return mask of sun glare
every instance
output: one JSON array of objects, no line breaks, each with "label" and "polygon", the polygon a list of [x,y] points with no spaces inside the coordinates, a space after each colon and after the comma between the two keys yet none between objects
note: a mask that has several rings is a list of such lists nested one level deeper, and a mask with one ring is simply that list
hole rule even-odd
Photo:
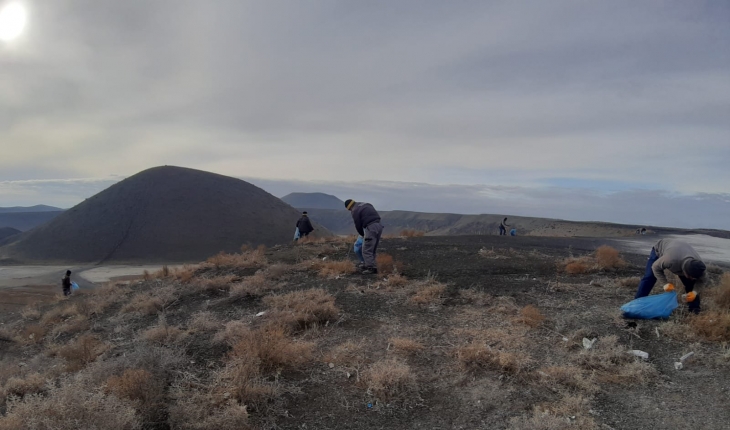
[{"label": "sun glare", "polygon": [[11,3],[0,9],[0,40],[6,41],[10,41],[18,37],[22,32],[25,26],[27,16],[24,7],[18,3]]}]

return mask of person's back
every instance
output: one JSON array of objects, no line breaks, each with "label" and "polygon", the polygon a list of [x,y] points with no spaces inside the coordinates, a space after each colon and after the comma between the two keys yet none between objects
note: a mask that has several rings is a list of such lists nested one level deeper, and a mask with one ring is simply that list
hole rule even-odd
[{"label": "person's back", "polygon": [[299,230],[301,236],[306,236],[314,230],[314,229],[308,216],[307,212],[303,212],[302,216],[298,221],[296,226]]},{"label": "person's back", "polygon": [[72,285],[70,277],[72,271],[68,270],[67,271],[65,275],[62,279],[62,287],[63,293],[66,297],[67,296],[71,294],[71,289]]}]

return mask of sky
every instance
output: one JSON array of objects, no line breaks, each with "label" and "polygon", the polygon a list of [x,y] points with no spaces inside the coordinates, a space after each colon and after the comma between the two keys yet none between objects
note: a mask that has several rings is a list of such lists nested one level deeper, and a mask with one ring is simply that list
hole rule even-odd
[{"label": "sky", "polygon": [[14,0],[27,10],[27,24],[20,37],[0,44],[0,206],[47,204],[69,207],[123,178],[157,165],[178,165],[244,178],[279,196],[294,191],[327,191],[371,200],[382,208],[464,213],[494,213],[693,227],[730,228],[730,3],[724,0],[587,2],[575,0],[527,1],[349,1],[137,0]]}]

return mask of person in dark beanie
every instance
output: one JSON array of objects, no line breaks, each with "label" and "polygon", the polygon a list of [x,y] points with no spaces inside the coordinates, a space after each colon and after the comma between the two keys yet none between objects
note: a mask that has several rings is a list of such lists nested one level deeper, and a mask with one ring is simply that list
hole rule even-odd
[{"label": "person in dark beanie", "polygon": [[500,224],[499,229],[499,235],[506,235],[507,229],[507,227],[511,226],[508,224],[507,223],[507,217],[505,217]]},{"label": "person in dark beanie", "polygon": [[70,276],[72,272],[69,270],[67,270],[65,275],[62,279],[62,287],[64,296],[69,296],[71,293],[71,286],[72,288],[71,280]]},{"label": "person in dark beanie", "polygon": [[296,225],[299,231],[301,238],[308,236],[314,229],[306,211],[304,211],[301,216]]},{"label": "person in dark beanie", "polygon": [[644,275],[640,282],[635,298],[641,298],[649,295],[658,279],[665,291],[672,291],[675,287],[667,281],[664,270],[668,270],[678,276],[685,288],[686,292],[683,297],[687,303],[690,311],[696,313],[700,313],[700,296],[694,291],[696,286],[706,283],[706,266],[692,246],[683,241],[674,239],[661,239],[651,250],[647,263]]},{"label": "person in dark beanie", "polygon": [[362,251],[364,261],[363,266],[363,274],[378,274],[376,260],[377,250],[383,230],[380,216],[373,206],[368,203],[358,203],[351,199],[345,200],[345,207],[350,211],[357,231],[364,239]]}]

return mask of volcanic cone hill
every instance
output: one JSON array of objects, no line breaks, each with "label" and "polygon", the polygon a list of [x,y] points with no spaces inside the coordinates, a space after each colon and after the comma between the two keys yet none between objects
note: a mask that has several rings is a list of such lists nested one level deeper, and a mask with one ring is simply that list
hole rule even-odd
[{"label": "volcanic cone hill", "polygon": [[284,202],[298,209],[329,209],[342,211],[344,207],[344,202],[335,196],[323,193],[307,193],[293,192],[281,198]]},{"label": "volcanic cone hill", "polygon": [[[291,242],[299,212],[276,197],[242,180],[207,172],[184,168],[163,166],[145,170],[114,185],[61,214],[50,222],[24,234],[20,240],[0,249],[0,257],[18,262],[175,262],[198,261],[221,251],[234,252],[244,244],[267,245]],[[315,225],[319,233],[330,235],[328,231]]]}]

